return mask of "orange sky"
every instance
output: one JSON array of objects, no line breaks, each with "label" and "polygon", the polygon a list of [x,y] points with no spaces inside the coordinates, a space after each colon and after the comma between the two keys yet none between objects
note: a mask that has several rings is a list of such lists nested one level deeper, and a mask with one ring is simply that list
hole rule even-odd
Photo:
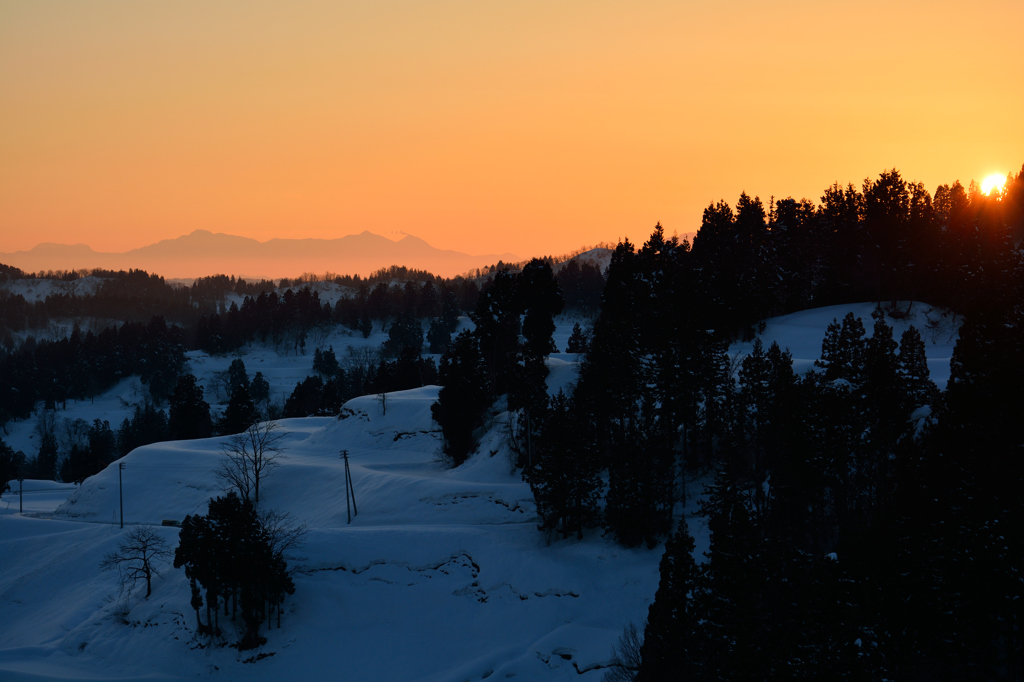
[{"label": "orange sky", "polygon": [[831,181],[857,181],[891,167],[928,186],[1019,170],[1024,159],[1024,71],[1020,63],[1024,2],[719,2],[395,1],[183,2],[0,0],[0,253],[29,248],[42,241],[88,244],[97,250],[124,251],[199,228],[253,237],[336,237],[361,231],[413,233],[438,247],[473,253],[513,252],[526,258],[626,236],[642,242],[656,221],[680,233],[695,232],[704,206],[722,197],[734,204],[739,193],[817,198]]}]

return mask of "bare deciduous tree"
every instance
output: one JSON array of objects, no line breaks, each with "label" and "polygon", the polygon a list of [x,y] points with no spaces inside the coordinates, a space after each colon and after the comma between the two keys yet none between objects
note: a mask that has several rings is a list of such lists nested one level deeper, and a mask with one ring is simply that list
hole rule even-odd
[{"label": "bare deciduous tree", "polygon": [[642,662],[643,630],[637,628],[635,624],[631,622],[625,628],[616,645],[613,649],[613,658],[609,665],[609,669],[603,678],[605,682],[631,682],[635,681]]},{"label": "bare deciduous tree", "polygon": [[290,514],[272,509],[258,511],[258,518],[267,540],[274,554],[291,559],[295,558],[289,554],[302,544],[307,533],[305,524],[296,526]]},{"label": "bare deciduous tree", "polygon": [[145,581],[147,599],[152,593],[152,576],[158,574],[155,563],[168,561],[172,555],[167,543],[154,528],[146,526],[137,526],[126,532],[123,539],[118,545],[117,551],[107,554],[99,566],[103,570],[117,570],[119,574],[119,585],[122,591],[133,589],[138,582]]},{"label": "bare deciduous tree", "polygon": [[216,476],[224,485],[226,490],[236,490],[242,499],[252,499],[255,504],[259,503],[260,484],[278,464],[277,459],[282,456],[280,441],[284,438],[284,434],[278,432],[279,426],[274,420],[252,424],[244,431],[231,437],[222,447],[225,457],[216,471]]}]

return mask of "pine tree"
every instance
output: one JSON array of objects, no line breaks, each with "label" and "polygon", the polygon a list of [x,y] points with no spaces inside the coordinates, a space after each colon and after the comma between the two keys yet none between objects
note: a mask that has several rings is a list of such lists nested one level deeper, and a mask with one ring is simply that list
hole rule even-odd
[{"label": "pine tree", "polygon": [[228,389],[229,395],[234,395],[238,390],[243,388],[249,391],[250,383],[244,363],[240,358],[235,358],[231,363],[228,369]]},{"label": "pine tree", "polygon": [[559,314],[564,306],[564,300],[549,263],[540,259],[532,259],[523,269],[518,279],[517,293],[521,300],[521,305],[525,313],[522,330],[525,339],[524,354],[534,358],[542,358],[553,352],[557,352],[551,336],[555,330],[554,316]]},{"label": "pine tree", "polygon": [[925,405],[937,405],[938,389],[930,379],[930,371],[928,367],[925,345],[917,328],[912,326],[902,334],[900,341],[897,370],[902,385],[901,392],[910,403],[905,409],[910,412]]},{"label": "pine tree", "polygon": [[841,327],[836,319],[834,319],[827,327],[825,335],[822,343],[822,349],[820,358],[814,361],[815,367],[824,370],[825,379],[832,380],[840,377],[842,367],[839,355],[839,340]]},{"label": "pine tree", "polygon": [[403,314],[396,319],[389,328],[389,339],[381,346],[385,357],[393,358],[398,357],[404,348],[412,348],[417,354],[421,353],[423,342],[423,333],[422,326],[419,320],[407,314]]},{"label": "pine tree", "polygon": [[587,344],[587,338],[582,329],[579,323],[575,323],[567,344],[566,352],[580,354],[586,352]]},{"label": "pine tree", "polygon": [[[316,349],[314,354],[313,369],[324,380],[328,380],[334,377],[339,373],[340,369],[336,356],[331,345],[327,350],[323,351]],[[253,399],[259,401],[254,395]]]},{"label": "pine tree", "polygon": [[649,608],[641,655],[642,664],[636,678],[637,682],[700,679],[705,646],[699,611],[701,576],[693,556],[695,542],[689,531],[685,518],[681,518],[676,531],[668,541],[660,565],[660,582],[654,601]]},{"label": "pine tree", "polygon": [[760,492],[767,468],[767,442],[771,419],[772,406],[774,399],[771,382],[772,365],[763,348],[763,344],[759,338],[754,341],[752,351],[742,360],[738,374],[739,382],[740,427],[743,431],[742,446],[746,454],[744,459],[745,475],[753,481],[755,492],[755,505],[759,511],[763,510],[764,503]]},{"label": "pine tree", "polygon": [[[199,630],[213,635],[219,634],[220,603],[223,599],[225,615],[241,616],[243,631],[237,645],[240,650],[252,649],[267,641],[258,633],[270,610],[276,609],[279,617],[284,594],[293,594],[295,590],[284,556],[285,549],[300,540],[303,530],[290,527],[281,515],[261,517],[250,500],[243,500],[233,493],[209,501],[208,513],[204,516],[187,516],[183,522],[174,558],[174,568],[183,568],[189,580]],[[205,589],[206,621],[204,626],[199,611],[203,601],[198,588],[200,584]]]},{"label": "pine tree", "polygon": [[[253,378],[250,387],[250,394],[253,400],[257,405],[264,404],[269,400],[270,394],[270,388],[269,383],[265,378],[262,373],[258,371]],[[335,359],[334,366],[337,367],[337,362]],[[336,376],[336,372],[331,376]],[[330,354],[333,356],[333,352]]]},{"label": "pine tree", "polygon": [[169,399],[168,431],[170,439],[192,439],[209,437],[212,433],[213,428],[209,405],[204,399],[204,390],[198,383],[196,377],[191,374],[181,375],[176,387]]},{"label": "pine tree", "polygon": [[657,418],[655,406],[646,401],[633,417],[625,422],[621,441],[615,442],[608,464],[608,489],[605,512],[607,528],[626,546],[635,546],[644,543],[653,548],[659,537],[667,534],[671,529],[671,516],[674,502],[675,452],[672,447],[674,432],[665,433],[666,425]]},{"label": "pine tree", "polygon": [[459,319],[461,313],[457,298],[452,291],[446,291],[442,298],[440,319],[449,334],[454,334],[458,327]]},{"label": "pine tree", "polygon": [[219,424],[220,432],[225,435],[239,433],[246,430],[249,426],[258,420],[259,416],[247,387],[241,385],[232,395]]},{"label": "pine tree", "polygon": [[844,317],[838,340],[838,352],[837,363],[839,367],[838,378],[845,379],[858,388],[863,383],[866,364],[866,354],[867,348],[865,338],[866,332],[862,320],[851,312]]},{"label": "pine tree", "polygon": [[583,536],[583,528],[593,523],[597,517],[597,505],[600,489],[599,468],[593,457],[592,450],[581,433],[572,400],[560,391],[552,400],[544,419],[537,443],[535,463],[529,474],[529,480],[542,521],[542,527],[553,532],[560,523],[563,539],[574,531],[581,540]]},{"label": "pine tree", "polygon": [[706,651],[701,661],[705,679],[769,679],[775,675],[772,634],[781,634],[772,630],[769,605],[773,590],[768,579],[768,569],[762,537],[752,508],[732,467],[726,462],[717,475],[709,498],[701,513],[708,515],[708,526],[711,532],[711,542],[704,570],[706,589],[702,595],[701,624],[707,643]]},{"label": "pine tree", "polygon": [[440,377],[443,387],[439,393],[438,400],[431,408],[433,418],[441,427],[444,440],[444,450],[455,466],[465,462],[474,446],[473,431],[479,427],[490,403],[487,376],[475,335],[467,330],[457,335],[448,351],[442,358],[440,368]]},{"label": "pine tree", "polygon": [[447,349],[451,341],[451,333],[442,318],[435,318],[431,323],[427,335],[427,339],[429,346],[429,352],[433,354],[443,354]]},{"label": "pine tree", "polygon": [[42,434],[39,450],[36,457],[33,462],[32,475],[33,478],[44,480],[56,480],[57,472],[58,444],[55,435],[51,432],[46,432]]},{"label": "pine tree", "polygon": [[284,404],[283,413],[285,418],[307,417],[321,414],[324,390],[324,383],[319,376],[309,376],[304,380],[297,383],[293,391]]},{"label": "pine tree", "polygon": [[519,357],[520,316],[522,312],[522,298],[518,291],[518,276],[506,269],[496,271],[492,284],[482,292],[474,311],[470,316],[476,326],[475,332],[480,352],[484,360],[489,385],[495,396],[505,395],[508,391]]},{"label": "pine tree", "polygon": [[16,452],[0,438],[0,496],[9,489],[9,482],[16,479],[20,476],[25,465],[25,457],[23,453]]}]

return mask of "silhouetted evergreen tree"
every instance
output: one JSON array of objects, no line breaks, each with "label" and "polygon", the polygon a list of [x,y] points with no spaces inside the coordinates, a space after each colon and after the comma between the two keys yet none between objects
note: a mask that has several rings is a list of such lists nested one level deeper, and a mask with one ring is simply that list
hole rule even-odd
[{"label": "silhouetted evergreen tree", "polygon": [[427,335],[427,341],[429,345],[429,352],[435,354],[443,354],[447,349],[451,341],[451,333],[444,321],[440,318],[435,318],[431,323]]},{"label": "silhouetted evergreen tree", "polygon": [[491,285],[484,290],[478,300],[476,308],[470,316],[476,326],[475,333],[484,362],[490,387],[495,396],[506,394],[512,381],[519,354],[520,316],[522,312],[521,297],[518,291],[518,277],[508,270],[498,270],[495,275]]},{"label": "silhouetted evergreen tree", "polygon": [[180,377],[177,385],[169,400],[168,430],[170,439],[193,439],[211,437],[213,428],[209,405],[204,399],[204,390],[198,383],[194,375],[187,374]]},{"label": "silhouetted evergreen tree", "polygon": [[240,358],[235,358],[230,364],[228,371],[228,391],[229,395],[233,395],[241,389],[249,390],[250,383],[244,363]]},{"label": "silhouetted evergreen tree", "polygon": [[[206,516],[190,515],[183,522],[174,559],[174,568],[184,568],[191,585],[193,606],[200,632],[219,634],[219,604],[223,601],[225,613],[241,617],[243,629],[237,645],[240,650],[252,649],[267,641],[258,633],[268,614],[276,609],[279,618],[284,596],[295,591],[280,544],[281,530],[295,538],[295,531],[278,526],[273,529],[264,523],[249,500],[242,500],[233,492],[210,501]],[[206,624],[202,624],[199,609],[203,602],[198,586],[205,588]],[[280,537],[275,547],[275,529]]]},{"label": "silhouetted evergreen tree", "polygon": [[701,628],[697,601],[701,599],[700,591],[701,577],[693,557],[695,544],[685,519],[681,517],[676,531],[667,542],[660,564],[660,582],[655,598],[649,609],[642,650],[642,664],[636,678],[637,682],[700,679],[703,652],[707,645],[702,640],[704,633]]},{"label": "silhouetted evergreen tree", "polygon": [[475,335],[465,330],[455,338],[447,353],[442,358],[440,368],[440,379],[443,387],[439,393],[438,400],[431,408],[433,418],[441,427],[444,440],[444,451],[456,467],[467,459],[474,446],[473,432],[482,424],[483,417],[490,403],[488,380],[484,362]]},{"label": "silhouetted evergreen tree", "polygon": [[[250,394],[253,400],[256,405],[264,404],[268,402],[270,395],[270,388],[269,384],[261,372],[257,371],[250,385]],[[334,365],[337,365],[336,359]]]},{"label": "silhouetted evergreen tree", "polygon": [[18,478],[22,473],[25,463],[25,457],[23,453],[16,452],[0,438],[0,496],[9,489],[9,482]]},{"label": "silhouetted evergreen tree", "polygon": [[585,436],[581,431],[572,401],[560,391],[553,399],[543,421],[533,466],[529,473],[529,479],[543,527],[554,532],[559,526],[564,539],[574,530],[580,540],[583,536],[583,528],[593,524],[597,518],[597,506],[601,484],[598,474],[600,469]]},{"label": "silhouetted evergreen tree", "polygon": [[29,473],[28,477],[43,480],[56,480],[57,476],[58,444],[54,433],[49,431],[42,434],[38,453],[30,462]]},{"label": "silhouetted evergreen tree", "polygon": [[290,418],[312,416],[321,414],[324,389],[324,383],[319,376],[309,376],[304,380],[297,383],[295,388],[284,404],[284,418]]},{"label": "silhouetted evergreen tree", "polygon": [[117,438],[118,451],[121,457],[126,455],[136,448],[153,443],[168,440],[168,419],[166,414],[147,401],[142,405],[136,405],[131,419],[126,418],[122,423],[118,431]]},{"label": "silhouetted evergreen tree", "polygon": [[226,435],[244,432],[250,425],[259,420],[259,416],[247,387],[242,386],[233,392],[219,424],[220,433]]},{"label": "silhouetted evergreen tree", "polygon": [[423,344],[423,330],[419,320],[407,314],[403,314],[396,319],[390,327],[388,340],[383,343],[383,353],[385,357],[394,358],[398,357],[404,348],[412,348],[417,354],[421,352]]},{"label": "silhouetted evergreen tree", "polygon": [[587,338],[582,329],[579,323],[575,323],[571,334],[569,338],[565,352],[580,354],[586,352],[587,344]]}]

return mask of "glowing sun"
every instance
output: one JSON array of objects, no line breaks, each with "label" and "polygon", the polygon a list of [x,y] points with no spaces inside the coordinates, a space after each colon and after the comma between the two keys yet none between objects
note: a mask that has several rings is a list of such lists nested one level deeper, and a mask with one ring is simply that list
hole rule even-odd
[{"label": "glowing sun", "polygon": [[998,174],[988,175],[982,182],[981,185],[982,192],[987,195],[991,194],[995,191],[1000,193],[1005,183],[1005,177]]}]

